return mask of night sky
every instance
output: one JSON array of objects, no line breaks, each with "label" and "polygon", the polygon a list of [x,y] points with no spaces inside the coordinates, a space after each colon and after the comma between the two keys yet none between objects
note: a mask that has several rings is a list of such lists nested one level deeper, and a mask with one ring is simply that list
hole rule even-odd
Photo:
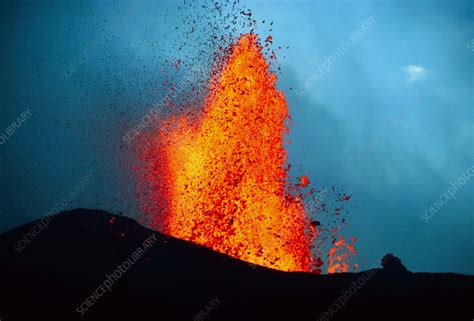
[{"label": "night sky", "polygon": [[[318,187],[335,186],[352,196],[348,218],[351,234],[357,237],[358,261],[361,269],[378,266],[384,253],[393,252],[412,271],[448,271],[474,274],[474,181],[473,118],[474,32],[474,5],[472,1],[388,1],[252,1],[245,3],[260,25],[255,31],[263,38],[271,34],[280,64],[279,88],[285,92],[293,122],[289,136],[289,160],[296,175],[303,171]],[[184,63],[195,64],[214,48],[191,46],[176,27],[189,12],[176,1],[1,1],[0,6],[1,54],[0,130],[1,200],[0,233],[38,218],[58,205],[62,210],[80,207],[102,209],[134,217],[139,213],[127,169],[128,148],[122,137],[164,94],[160,86],[164,79],[174,77],[169,62],[182,59]],[[351,36],[368,18],[372,22],[355,42]],[[426,217],[426,211],[437,202],[439,206]],[[197,29],[191,41],[207,32]],[[8,129],[14,121],[19,124],[13,132]],[[345,42],[347,46],[335,57],[335,53]],[[442,197],[452,187],[452,198]],[[180,52],[176,43],[186,44]],[[69,197],[72,188],[78,193]],[[327,57],[334,58],[329,66]]]}]

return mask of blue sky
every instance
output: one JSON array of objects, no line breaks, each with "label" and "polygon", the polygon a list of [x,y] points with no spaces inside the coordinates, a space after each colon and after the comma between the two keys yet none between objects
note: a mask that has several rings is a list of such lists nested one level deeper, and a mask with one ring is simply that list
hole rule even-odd
[{"label": "blue sky", "polygon": [[[274,47],[284,47],[278,54],[280,65],[279,86],[286,94],[294,124],[290,134],[291,144],[288,148],[291,163],[298,166],[320,185],[336,186],[353,195],[349,220],[352,234],[356,236],[361,268],[378,266],[381,257],[389,251],[399,256],[409,269],[416,271],[450,271],[474,274],[474,181],[469,179],[443,207],[426,223],[420,217],[448,188],[464,172],[474,165],[473,117],[474,33],[474,4],[468,1],[250,1],[246,4],[260,23],[256,31],[262,36],[268,35],[269,22],[273,21],[272,32]],[[1,147],[1,232],[34,219],[46,212],[92,170],[96,180],[70,203],[66,208],[84,207],[100,208],[133,216],[137,210],[130,194],[127,178],[116,175],[125,168],[121,137],[135,119],[145,113],[151,104],[162,97],[156,86],[162,79],[164,59],[182,57],[170,43],[178,37],[172,26],[176,23],[175,2],[54,2],[31,4],[5,0],[0,9],[3,43],[1,77],[1,109],[0,130],[5,130],[25,109],[30,108],[32,115]],[[375,22],[302,96],[295,91],[371,16]],[[188,49],[186,55],[192,56],[192,50]]]},{"label": "blue sky", "polygon": [[[419,216],[465,171],[474,165],[473,134],[473,95],[474,53],[468,46],[474,34],[474,6],[466,2],[393,2],[389,1],[369,2],[297,2],[259,3],[253,6],[256,19],[267,17],[274,21],[273,36],[276,45],[290,46],[282,60],[281,88],[286,91],[294,123],[291,135],[290,158],[293,163],[300,163],[322,184],[334,184],[353,194],[353,204],[358,208],[351,211],[349,221],[358,240],[359,256],[374,266],[380,256],[389,251],[400,256],[409,268],[415,270],[442,271],[454,270],[469,273],[474,272],[474,213],[472,207],[474,203],[473,182],[469,180],[457,193],[456,198],[449,201],[426,223]],[[377,22],[301,97],[295,92],[351,34],[371,16]]]}]

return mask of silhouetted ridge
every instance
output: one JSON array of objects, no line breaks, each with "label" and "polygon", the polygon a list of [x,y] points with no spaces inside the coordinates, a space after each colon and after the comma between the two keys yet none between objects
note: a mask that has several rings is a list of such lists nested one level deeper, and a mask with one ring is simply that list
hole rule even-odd
[{"label": "silhouetted ridge", "polygon": [[[203,247],[149,230],[132,219],[97,210],[76,209],[43,220],[43,228],[39,229],[40,219],[0,235],[0,280],[2,295],[0,314],[2,321],[34,319],[45,320],[202,320],[277,320],[371,320],[409,319],[450,320],[472,320],[472,302],[474,291],[474,277],[450,273],[388,273],[378,269],[361,272],[332,275],[316,275],[304,273],[287,273],[251,265]],[[111,290],[91,299],[92,295],[119,266],[130,266],[111,286]],[[403,265],[392,256],[385,256],[384,270],[401,270]],[[87,309],[82,317],[78,311],[81,306]],[[87,299],[94,301],[91,306],[85,303]]]}]

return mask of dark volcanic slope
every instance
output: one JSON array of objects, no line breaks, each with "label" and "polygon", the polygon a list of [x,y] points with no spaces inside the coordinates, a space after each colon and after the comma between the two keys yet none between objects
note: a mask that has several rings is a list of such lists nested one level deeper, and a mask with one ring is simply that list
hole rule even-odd
[{"label": "dark volcanic slope", "polygon": [[[319,320],[365,320],[369,319],[380,320],[394,319],[401,320],[473,320],[474,277],[449,273],[445,274],[413,273],[389,273],[379,269],[361,273],[320,276],[301,273],[286,273],[253,266],[193,244],[155,233],[156,242],[150,237],[154,232],[139,225],[133,220],[101,211],[80,209],[62,213],[51,218],[48,228],[40,229],[37,221],[0,235],[0,317],[2,321],[35,319],[42,320],[70,320],[74,319],[131,320]],[[125,272],[111,286],[112,291],[105,292],[99,288],[116,269],[119,264]],[[148,237],[148,246],[142,245]],[[80,315],[81,308],[85,315]]]}]

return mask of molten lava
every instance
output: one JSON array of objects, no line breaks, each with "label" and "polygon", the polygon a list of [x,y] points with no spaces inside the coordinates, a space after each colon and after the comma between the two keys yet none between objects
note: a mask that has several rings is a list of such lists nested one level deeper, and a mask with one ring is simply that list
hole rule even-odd
[{"label": "molten lava", "polygon": [[[242,35],[231,49],[230,54],[213,81],[202,111],[196,115],[182,114],[169,118],[162,123],[157,131],[142,144],[139,157],[143,167],[141,171],[141,190],[146,201],[144,208],[148,223],[152,227],[170,235],[199,244],[248,262],[284,271],[320,272],[321,261],[313,257],[312,244],[317,232],[304,208],[300,190],[310,184],[309,178],[302,176],[300,185],[292,186],[288,181],[287,155],[284,146],[284,135],[289,131],[285,124],[289,116],[284,94],[276,88],[276,75],[271,72],[255,34]],[[335,265],[330,271],[342,271],[345,267],[335,254],[331,253]]]},{"label": "molten lava", "polygon": [[156,182],[148,195],[154,217],[151,221],[152,225],[175,237],[197,243],[248,262],[286,271],[313,271],[315,265],[311,252],[311,243],[315,233],[306,214],[301,200],[287,192],[287,169],[285,164],[287,157],[283,144],[288,113],[284,94],[276,88],[276,76],[271,72],[255,35],[243,35],[232,48],[231,53],[218,78],[214,81],[200,118],[182,116],[173,118],[161,126],[157,137],[142,154],[142,161],[149,163],[154,160],[143,177],[146,181]]},{"label": "molten lava", "polygon": [[[347,272],[349,269],[349,265],[348,263],[350,254],[355,255],[356,253],[352,245],[346,243],[344,238],[342,238],[335,242],[334,241],[333,247],[329,251],[328,274],[334,273]],[[354,243],[354,241],[351,242]]]}]

